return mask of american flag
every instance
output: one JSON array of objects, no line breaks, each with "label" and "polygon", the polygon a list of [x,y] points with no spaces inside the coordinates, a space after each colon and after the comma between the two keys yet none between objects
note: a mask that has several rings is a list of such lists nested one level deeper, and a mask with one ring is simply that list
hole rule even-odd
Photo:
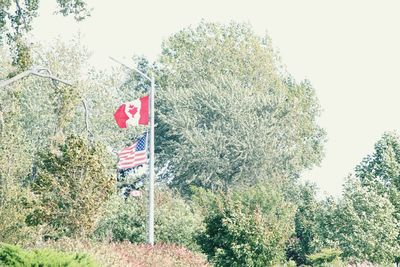
[{"label": "american flag", "polygon": [[131,168],[147,163],[146,147],[147,139],[147,134],[146,134],[142,136],[131,146],[125,148],[118,153],[119,160],[118,165],[117,165],[120,170]]}]

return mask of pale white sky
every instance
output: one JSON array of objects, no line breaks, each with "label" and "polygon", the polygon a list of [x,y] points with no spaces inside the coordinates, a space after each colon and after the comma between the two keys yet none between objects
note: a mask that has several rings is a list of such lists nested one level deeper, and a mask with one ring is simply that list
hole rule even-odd
[{"label": "pale white sky", "polygon": [[298,80],[308,78],[315,88],[323,110],[320,123],[327,131],[329,140],[325,147],[326,155],[320,166],[304,174],[303,178],[316,182],[322,192],[335,195],[340,194],[343,180],[364,157],[373,150],[373,145],[385,131],[400,129],[400,107],[399,103],[400,91],[399,71],[400,67],[400,30],[399,1],[367,1],[281,0],[269,1],[243,0],[239,1],[229,0],[158,0],[116,0],[110,1],[90,0],[89,5],[94,8],[90,18],[78,24],[71,19],[53,15],[54,5],[49,3],[54,1],[43,1],[40,16],[35,22],[33,35],[36,40],[47,42],[59,36],[68,40],[81,31],[83,43],[93,52],[93,63],[100,67],[115,64],[107,58],[113,56],[128,62],[132,55],[137,54],[153,59],[160,53],[160,45],[163,39],[185,27],[197,24],[201,19],[218,22],[228,22],[232,20],[243,22],[249,22],[260,35],[268,32],[272,39],[274,46],[279,49],[281,56],[289,71]]}]

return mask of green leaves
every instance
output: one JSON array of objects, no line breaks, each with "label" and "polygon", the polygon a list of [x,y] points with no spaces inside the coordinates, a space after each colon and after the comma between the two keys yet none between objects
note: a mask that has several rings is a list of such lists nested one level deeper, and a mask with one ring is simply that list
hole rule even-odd
[{"label": "green leaves", "polygon": [[163,43],[163,54],[160,61],[162,72],[160,81],[162,89],[157,93],[157,143],[160,167],[168,166],[168,174],[172,178],[172,184],[184,191],[191,185],[215,189],[226,188],[239,183],[251,184],[257,181],[258,177],[268,178],[268,176],[297,177],[302,170],[320,162],[325,134],[315,121],[319,108],[313,89],[307,81],[296,84],[280,67],[280,63],[272,49],[268,38],[261,38],[255,35],[248,25],[232,23],[228,25],[201,23],[196,29],[183,29]]},{"label": "green leaves", "polygon": [[80,21],[84,19],[89,16],[90,16],[90,11],[87,7],[86,1],[82,0],[57,0],[57,4],[58,3],[60,8],[59,12],[65,16],[70,15],[68,14],[73,14],[75,19],[78,21]]},{"label": "green leaves", "polygon": [[[168,243],[179,244],[191,249],[198,249],[193,238],[201,228],[202,224],[202,217],[196,209],[196,213],[189,204],[175,192],[165,188],[156,191],[155,198],[155,229],[156,243]],[[106,204],[103,215],[97,224],[94,236],[97,240],[127,241],[134,243],[143,243],[147,240],[146,233],[147,211],[148,204],[147,201],[147,196],[145,193],[143,197],[137,198],[130,197],[125,200],[118,195],[115,196]]]},{"label": "green leaves", "polygon": [[373,154],[366,157],[363,160],[356,168],[356,174],[360,179],[364,185],[375,187],[378,191],[386,191],[386,188],[395,188],[396,190],[400,190],[400,137],[394,132],[389,132],[384,134],[380,140],[375,145],[375,150]]},{"label": "green leaves", "polygon": [[360,261],[365,260],[377,263],[389,263],[393,261],[395,256],[400,248],[397,239],[399,225],[393,214],[395,210],[393,206],[388,199],[367,187],[363,187],[359,181],[353,178],[348,178],[345,185],[342,199],[338,202],[337,206],[331,206],[329,210],[325,210],[320,219],[329,228],[321,228],[321,232],[326,246],[331,246],[335,244],[343,251],[342,256],[346,258],[353,258]]},{"label": "green leaves", "polygon": [[51,226],[54,230],[54,233],[50,232],[49,235],[53,237],[70,236],[75,236],[90,232],[96,220],[99,211],[103,204],[113,192],[114,183],[113,178],[108,173],[107,163],[108,157],[103,147],[98,144],[89,145],[79,137],[71,136],[66,139],[66,142],[58,147],[59,151],[55,153],[50,151],[40,154],[38,161],[38,171],[37,176],[32,183],[32,189],[38,198],[35,211],[28,217],[28,221],[34,225],[42,224]]},{"label": "green leaves", "polygon": [[[19,38],[23,37],[25,33],[30,31],[32,28],[32,20],[37,16],[39,7],[39,0],[27,0],[23,1],[17,0],[13,1],[7,0],[2,0],[0,3],[0,44],[5,33],[7,35],[8,41],[11,44]],[[87,7],[86,1],[82,0],[57,0],[59,8],[59,12],[65,16],[73,14],[76,20],[79,21],[90,15],[90,11]],[[8,24],[12,27],[7,28]]]},{"label": "green leaves", "polygon": [[266,185],[259,185],[254,187],[242,188],[239,190],[215,198],[206,216],[205,221],[206,229],[198,236],[198,241],[202,249],[216,266],[268,266],[275,263],[279,263],[284,260],[284,248],[286,242],[293,230],[293,226],[294,206],[284,201],[283,197],[276,188]]},{"label": "green leaves", "polygon": [[91,257],[85,254],[81,253],[72,253],[60,252],[49,249],[38,249],[29,251],[21,249],[19,247],[6,244],[0,244],[0,264],[6,266],[72,266],[70,267],[77,266],[90,267],[99,265]]},{"label": "green leaves", "polygon": [[308,259],[312,265],[313,266],[324,266],[324,265],[328,266],[332,265],[336,262],[339,266],[340,256],[342,252],[338,249],[329,249],[325,248],[318,252],[308,256]]}]

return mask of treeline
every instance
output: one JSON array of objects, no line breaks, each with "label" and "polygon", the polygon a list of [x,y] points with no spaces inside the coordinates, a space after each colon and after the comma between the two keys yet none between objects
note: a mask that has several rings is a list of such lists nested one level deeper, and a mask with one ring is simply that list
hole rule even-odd
[{"label": "treeline", "polygon": [[[133,60],[139,70],[156,75],[156,157],[157,179],[155,226],[156,242],[178,244],[207,255],[209,262],[217,266],[342,265],[367,261],[376,264],[387,264],[399,261],[400,179],[400,138],[394,133],[387,133],[376,143],[375,152],[356,166],[354,175],[347,178],[341,199],[317,200],[315,185],[299,183],[301,172],[321,162],[326,134],[316,121],[321,109],[310,81],[296,81],[286,70],[268,36],[258,37],[249,25],[233,23],[226,25],[202,22],[198,26],[181,30],[164,41],[160,57],[154,63],[136,55]],[[134,140],[145,128],[119,129],[113,120],[113,113],[119,104],[146,95],[149,83],[138,75],[121,67],[109,72],[95,70],[88,63],[88,55],[77,41],[68,44],[57,42],[50,47],[33,46],[24,54],[10,54],[5,48],[0,52],[0,80],[5,81],[26,70],[48,70],[56,79],[30,75],[0,89],[0,241],[32,248],[68,238],[93,242],[121,242],[144,243],[146,239],[146,182],[140,174],[132,174],[117,182],[116,173],[116,152]],[[127,185],[134,184],[144,193],[142,197],[127,197],[122,194]],[[15,60],[22,56],[30,60]]]}]

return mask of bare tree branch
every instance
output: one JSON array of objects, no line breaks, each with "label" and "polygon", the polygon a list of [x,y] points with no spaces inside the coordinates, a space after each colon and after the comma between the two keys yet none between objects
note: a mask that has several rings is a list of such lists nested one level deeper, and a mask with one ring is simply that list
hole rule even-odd
[{"label": "bare tree branch", "polygon": [[3,9],[1,11],[0,9],[0,13],[3,13],[6,14],[9,18],[13,15],[7,11]]},{"label": "bare tree branch", "polygon": [[49,70],[45,68],[32,68],[34,69],[27,70],[21,73],[20,73],[13,77],[7,80],[4,80],[0,81],[0,88],[2,88],[12,84],[13,83],[18,81],[30,75],[38,76],[38,77],[51,79],[53,81],[59,82],[65,84],[65,85],[74,86],[69,82],[56,77],[51,74],[50,70]]},{"label": "bare tree branch", "polygon": [[26,31],[28,29],[28,25],[26,21],[25,14],[24,16],[23,10],[20,5],[19,2],[19,0],[15,0],[15,3],[18,11],[17,11],[20,17],[22,17]]}]

